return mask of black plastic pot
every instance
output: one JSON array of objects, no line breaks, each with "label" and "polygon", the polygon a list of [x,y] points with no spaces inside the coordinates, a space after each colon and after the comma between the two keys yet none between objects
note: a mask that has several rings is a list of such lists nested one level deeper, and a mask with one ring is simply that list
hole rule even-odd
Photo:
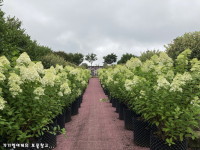
[{"label": "black plastic pot", "polygon": [[120,103],[117,99],[116,102],[116,111],[118,114],[119,111],[119,107]]},{"label": "black plastic pot", "polygon": [[47,143],[48,144],[48,148],[45,148],[45,150],[48,150],[46,149],[50,150],[56,147],[57,146],[57,142],[56,135],[53,134],[48,132],[45,132],[43,136],[42,135],[41,143]]},{"label": "black plastic pot", "polygon": [[133,130],[133,122],[132,118],[133,118],[135,113],[131,110],[128,108],[123,108],[124,121],[124,125],[125,129],[129,130]]},{"label": "black plastic pot", "polygon": [[72,111],[71,115],[77,115],[78,114],[79,102],[80,101],[76,100],[72,103],[72,108],[71,113]]},{"label": "black plastic pot", "polygon": [[134,125],[133,131],[134,131],[133,135],[134,143],[139,146],[144,147],[150,147],[150,138],[151,126],[148,122],[140,120],[137,120],[137,119],[133,117],[133,127]]},{"label": "black plastic pot", "polygon": [[65,119],[65,123],[72,121],[71,120],[71,107],[70,106],[66,108]]},{"label": "black plastic pot", "polygon": [[185,139],[182,141],[175,141],[175,144],[174,144],[170,146],[168,144],[167,145],[165,141],[159,138],[151,132],[150,143],[150,150],[187,150],[187,143]]},{"label": "black plastic pot", "polygon": [[112,98],[112,107],[116,107],[116,99],[114,98]]},{"label": "black plastic pot", "polygon": [[56,117],[57,121],[57,125],[59,125],[61,129],[64,128],[65,128],[65,116],[66,112],[65,109],[64,109],[61,114],[60,114]]},{"label": "black plastic pot", "polygon": [[[57,141],[56,134],[49,133],[47,130],[45,133],[44,131],[44,136],[43,134],[40,138],[39,136],[39,141],[37,142],[42,143],[46,143],[48,144],[48,148],[45,148],[45,150],[50,150],[56,147],[57,143]],[[57,126],[57,119],[53,119],[53,123],[52,123],[48,125],[49,129],[49,131],[53,131],[53,128]]]},{"label": "black plastic pot", "polygon": [[126,108],[127,108],[125,104],[121,103],[119,103],[119,119],[122,120],[124,119],[124,114],[123,109]]}]

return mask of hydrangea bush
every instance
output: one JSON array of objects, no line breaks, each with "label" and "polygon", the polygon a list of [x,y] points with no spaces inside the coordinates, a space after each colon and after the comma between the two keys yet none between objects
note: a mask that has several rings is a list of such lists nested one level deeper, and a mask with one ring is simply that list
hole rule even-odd
[{"label": "hydrangea bush", "polygon": [[49,130],[46,127],[57,115],[61,113],[64,108],[68,106],[79,96],[80,96],[85,88],[90,77],[90,72],[87,70],[66,66],[65,69],[61,66],[52,67],[48,69],[44,69],[41,62],[32,62],[28,55],[24,52],[16,61],[16,65],[13,67],[11,67],[9,62],[4,56],[0,57],[0,138],[1,136],[0,143],[2,139],[8,142],[29,142],[35,137],[42,135],[44,131]]},{"label": "hydrangea bush", "polygon": [[195,134],[194,129],[199,127],[198,123],[200,112],[200,61],[196,59],[189,60],[189,58],[191,51],[187,49],[179,55],[174,62],[165,52],[162,52],[157,55],[152,56],[151,59],[142,62],[137,58],[133,58],[127,62],[124,66],[118,65],[114,67],[106,69],[102,69],[98,72],[100,80],[104,87],[108,89],[111,95],[119,99],[127,105],[132,110],[141,115],[141,118],[157,126],[156,134],[170,145],[173,144],[175,140],[182,141],[186,137],[190,137],[195,138]]}]

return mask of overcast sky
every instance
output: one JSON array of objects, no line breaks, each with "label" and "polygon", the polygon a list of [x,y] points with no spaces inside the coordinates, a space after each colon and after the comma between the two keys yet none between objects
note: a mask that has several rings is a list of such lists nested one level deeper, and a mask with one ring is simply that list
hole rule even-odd
[{"label": "overcast sky", "polygon": [[6,15],[15,16],[20,19],[23,23],[22,27],[26,29],[27,34],[31,36],[33,40],[37,40],[41,44],[49,47],[56,51],[61,50],[67,52],[77,52],[82,53],[85,55],[92,52],[98,55],[98,61],[94,62],[94,64],[101,65],[103,61],[102,57],[113,52],[118,55],[118,60],[124,52],[131,53],[139,56],[141,52],[145,51],[148,49],[156,49],[165,50],[164,45],[170,43],[175,38],[182,35],[187,32],[200,31],[200,0],[118,0],[57,0],[4,0],[4,4],[2,8]]}]

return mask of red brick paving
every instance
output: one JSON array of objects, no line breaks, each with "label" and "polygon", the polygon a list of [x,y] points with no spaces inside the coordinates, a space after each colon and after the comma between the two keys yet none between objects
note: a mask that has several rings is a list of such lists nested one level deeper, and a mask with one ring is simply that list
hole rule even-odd
[{"label": "red brick paving", "polygon": [[64,124],[67,131],[67,135],[66,139],[62,134],[57,137],[57,147],[53,150],[145,150],[149,149],[140,147],[134,145],[132,140],[133,136],[132,131],[124,130],[124,122],[118,119],[118,115],[115,111],[115,107],[114,109],[109,102],[100,102],[99,99],[103,98],[107,98],[102,89],[99,82],[98,78],[91,78],[88,87],[85,92],[83,98],[83,102],[79,111],[79,115],[73,116],[71,122]]}]

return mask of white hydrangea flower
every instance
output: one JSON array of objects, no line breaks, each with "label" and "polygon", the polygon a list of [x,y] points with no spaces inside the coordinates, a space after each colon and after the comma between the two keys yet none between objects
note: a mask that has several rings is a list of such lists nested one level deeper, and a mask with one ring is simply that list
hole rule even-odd
[{"label": "white hydrangea flower", "polygon": [[37,62],[34,66],[38,73],[40,74],[44,74],[44,67],[41,62]]},{"label": "white hydrangea flower", "polygon": [[5,101],[3,97],[0,96],[0,110],[3,110],[5,106],[6,101]]},{"label": "white hydrangea flower", "polygon": [[62,92],[58,92],[58,96],[62,97],[63,95],[63,93]]},{"label": "white hydrangea flower", "polygon": [[129,61],[128,60],[126,64],[127,68],[131,69],[135,69],[137,67],[142,66],[142,61],[141,63],[140,59],[136,58],[131,58]]},{"label": "white hydrangea flower", "polygon": [[74,69],[73,67],[69,66],[65,66],[64,70],[65,69],[68,73],[69,72]]},{"label": "white hydrangea flower", "polygon": [[81,83],[83,86],[87,85],[86,81],[82,81]]},{"label": "white hydrangea flower", "polygon": [[131,80],[127,79],[126,78],[125,85],[124,84],[125,88],[127,91],[131,91],[132,87],[132,85],[133,85]]},{"label": "white hydrangea flower", "polygon": [[149,60],[148,60],[146,61],[145,61],[141,67],[141,70],[144,72],[148,72],[152,69],[154,68],[154,64],[153,61]]},{"label": "white hydrangea flower", "polygon": [[22,90],[20,87],[21,84],[23,83],[20,77],[15,73],[10,73],[10,75],[8,79],[9,81],[8,82],[9,88],[10,86],[9,90],[11,93],[13,97],[14,97],[23,91]]},{"label": "white hydrangea flower", "polygon": [[40,81],[41,78],[40,77],[37,71],[33,66],[25,67],[21,66],[23,67],[20,67],[20,71],[21,79],[24,81],[32,81],[30,82]]},{"label": "white hydrangea flower", "polygon": [[192,105],[200,107],[200,98],[197,96],[195,96],[191,102]]},{"label": "white hydrangea flower", "polygon": [[20,76],[15,73],[10,73],[9,80],[9,85],[16,84],[20,85],[21,84],[23,83],[20,77]]},{"label": "white hydrangea flower", "polygon": [[171,86],[170,91],[176,92],[177,91],[182,92],[182,88],[181,87],[187,83],[185,82],[192,80],[192,75],[191,77],[190,73],[186,72],[185,73],[181,75],[182,74],[177,74],[173,80],[170,86]]},{"label": "white hydrangea flower", "polygon": [[125,87],[127,91],[131,91],[131,89],[137,85],[139,84],[137,83],[139,83],[141,79],[137,76],[133,76],[135,77],[131,80],[127,79],[125,81]]},{"label": "white hydrangea flower", "polygon": [[74,69],[70,71],[70,74],[77,75],[81,72],[80,71],[79,69]]},{"label": "white hydrangea flower", "polygon": [[58,65],[58,63],[55,68],[56,71],[58,72],[63,70],[63,66],[62,65]]},{"label": "white hydrangea flower", "polygon": [[41,83],[45,86],[49,86],[53,87],[55,83],[56,76],[53,72],[47,71],[49,72],[46,72],[44,77],[42,78]]},{"label": "white hydrangea flower", "polygon": [[174,71],[172,70],[168,70],[167,74],[164,74],[164,77],[168,79],[171,79],[171,81],[174,77]]},{"label": "white hydrangea flower", "polygon": [[196,58],[192,59],[191,62],[192,66],[191,71],[194,72],[198,72],[196,73],[200,74],[200,61]]},{"label": "white hydrangea flower", "polygon": [[19,85],[15,84],[11,84],[9,90],[14,98],[16,96],[20,94],[18,93],[22,93],[22,90]]},{"label": "white hydrangea flower", "polygon": [[41,87],[37,87],[34,91],[33,93],[38,96],[46,95],[44,93],[44,89]]},{"label": "white hydrangea flower", "polygon": [[158,54],[157,56],[156,54],[152,56],[150,60],[154,62],[156,65],[159,61],[159,59]]},{"label": "white hydrangea flower", "polygon": [[172,67],[173,65],[173,60],[164,52],[160,52],[159,56],[158,60],[159,58],[158,64],[163,65],[166,67]]},{"label": "white hydrangea flower", "polygon": [[30,58],[26,52],[22,53],[16,61],[17,63],[17,65],[27,65],[31,63],[31,59]]},{"label": "white hydrangea flower", "polygon": [[0,82],[5,80],[6,78],[4,74],[0,72]]},{"label": "white hydrangea flower", "polygon": [[71,90],[67,82],[64,83],[60,86],[60,90],[63,91],[64,95],[67,95],[71,93]]},{"label": "white hydrangea flower", "polygon": [[5,56],[1,56],[0,58],[0,62],[3,66],[6,65],[10,66],[10,62],[8,60]]},{"label": "white hydrangea flower", "polygon": [[157,80],[157,83],[156,90],[160,90],[161,88],[168,89],[168,88],[170,85],[170,84],[165,77],[161,76],[159,76]]}]

